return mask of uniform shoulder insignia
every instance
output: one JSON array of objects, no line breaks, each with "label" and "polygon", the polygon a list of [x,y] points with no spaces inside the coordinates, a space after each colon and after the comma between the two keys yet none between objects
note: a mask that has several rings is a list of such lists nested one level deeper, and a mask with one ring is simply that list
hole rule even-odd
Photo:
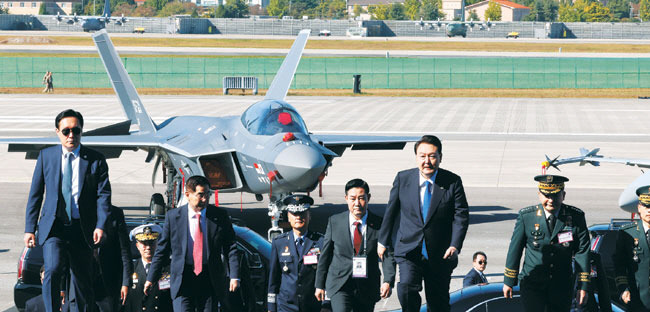
[{"label": "uniform shoulder insignia", "polygon": [[281,234],[280,234],[276,236],[273,240],[273,241],[284,238],[288,237],[288,236],[290,232],[286,232]]},{"label": "uniform shoulder insignia", "polygon": [[628,223],[621,226],[620,229],[620,230],[624,230],[632,228],[635,228],[637,225],[637,221],[633,221],[633,222]]},{"label": "uniform shoulder insignia", "polygon": [[524,208],[519,211],[520,214],[525,214],[529,213],[534,212],[537,210],[537,206],[529,206]]},{"label": "uniform shoulder insignia", "polygon": [[580,209],[576,207],[568,205],[565,205],[568,210],[576,213],[582,215],[584,215],[584,212]]}]

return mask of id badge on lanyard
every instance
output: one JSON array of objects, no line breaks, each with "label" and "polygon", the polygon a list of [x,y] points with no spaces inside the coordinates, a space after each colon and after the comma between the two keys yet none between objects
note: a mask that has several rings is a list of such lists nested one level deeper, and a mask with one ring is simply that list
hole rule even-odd
[{"label": "id badge on lanyard", "polygon": [[353,267],[352,278],[367,278],[367,265],[366,246],[367,238],[365,228],[364,230],[363,237],[363,241],[362,248],[358,255],[353,256]]}]

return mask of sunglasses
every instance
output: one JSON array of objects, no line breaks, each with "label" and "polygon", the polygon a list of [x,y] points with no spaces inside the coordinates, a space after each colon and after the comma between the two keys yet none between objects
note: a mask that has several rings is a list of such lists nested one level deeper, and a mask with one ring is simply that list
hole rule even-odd
[{"label": "sunglasses", "polygon": [[480,265],[487,264],[487,261],[478,261],[479,266]]},{"label": "sunglasses", "polygon": [[81,134],[82,129],[78,127],[75,127],[71,128],[65,128],[61,130],[60,129],[61,133],[65,136],[68,136],[70,133],[71,131],[74,135],[78,135]]}]

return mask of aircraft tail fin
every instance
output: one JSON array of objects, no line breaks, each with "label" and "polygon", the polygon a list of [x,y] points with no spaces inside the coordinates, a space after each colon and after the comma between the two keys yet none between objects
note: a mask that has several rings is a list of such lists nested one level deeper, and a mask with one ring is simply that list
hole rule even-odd
[{"label": "aircraft tail fin", "polygon": [[284,100],[292,81],[310,33],[310,29],[301,30],[284,60],[280,68],[276,74],[266,94],[265,99],[278,100]]},{"label": "aircraft tail fin", "polygon": [[110,0],[105,0],[105,2],[103,16],[108,17],[112,16],[111,15],[110,4]]},{"label": "aircraft tail fin", "polygon": [[138,126],[140,133],[155,133],[157,128],[145,109],[135,87],[128,74],[114,47],[105,29],[95,33],[92,37],[110,79],[112,85],[128,119],[134,124]]}]

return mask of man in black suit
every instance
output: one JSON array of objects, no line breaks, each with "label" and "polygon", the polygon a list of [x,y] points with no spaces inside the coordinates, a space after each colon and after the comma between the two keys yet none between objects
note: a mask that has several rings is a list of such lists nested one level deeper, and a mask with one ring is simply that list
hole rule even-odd
[{"label": "man in black suit", "polygon": [[106,240],[98,250],[97,248],[96,257],[99,274],[95,280],[95,301],[100,312],[108,312],[119,311],[120,306],[124,304],[131,284],[130,278],[133,271],[132,264],[131,247],[123,210],[121,208],[111,205],[110,208],[110,217],[106,229]]},{"label": "man in black suit", "polygon": [[135,239],[137,248],[141,257],[134,260],[134,271],[132,277],[132,285],[125,302],[124,307],[124,312],[144,312],[148,311],[161,312],[172,312],[172,301],[170,293],[170,276],[168,267],[163,269],[162,277],[152,285],[149,295],[144,296],[144,287],[148,271],[150,269],[153,256],[157,246],[157,240],[162,230],[161,226],[154,224],[144,224],[133,229],[130,234],[131,240]]},{"label": "man in black suit", "polygon": [[[233,292],[239,287],[239,268],[240,254],[237,248],[235,232],[226,210],[208,204],[210,193],[210,183],[204,176],[192,176],[187,180],[185,194],[188,204],[172,209],[167,212],[163,229],[144,288],[145,295],[149,294],[154,282],[160,280],[165,266],[171,262],[170,268],[171,274],[170,287],[175,312],[194,311],[212,312],[220,305],[223,311],[231,310],[228,298],[228,291]],[[228,270],[224,267],[224,263],[228,263]]]},{"label": "man in black suit", "polygon": [[[439,168],[442,156],[442,143],[436,136],[424,135],[415,145],[416,162],[419,167],[399,172],[395,178],[385,213],[380,235],[378,251],[381,258],[387,249],[393,247],[396,260],[400,268],[400,281],[398,285],[398,295],[403,311],[411,312],[420,310],[421,300],[419,293],[422,289],[422,282],[424,278],[426,300],[430,311],[434,306],[437,311],[449,311],[449,285],[452,271],[457,266],[459,254],[468,228],[469,210],[461,179],[458,175],[446,170]],[[395,224],[395,220],[400,220],[399,225]]]},{"label": "man in black suit", "polygon": [[[71,298],[70,306],[73,312],[93,310],[95,305],[92,279],[93,275],[93,248],[100,245],[104,238],[104,229],[109,218],[109,210],[111,191],[106,160],[102,154],[80,144],[83,126],[83,117],[79,112],[69,109],[58,114],[55,119],[55,131],[61,144],[40,150],[34,171],[26,209],[26,216],[24,240],[26,247],[31,248],[37,243],[42,246],[45,269],[42,292],[47,312],[59,312],[61,303],[60,292],[60,282],[66,267],[70,268],[70,292],[75,295]],[[38,238],[34,235],[38,227]]]},{"label": "man in black suit", "polygon": [[331,301],[332,311],[336,312],[361,311],[373,311],[377,301],[390,296],[395,277],[395,265],[391,251],[385,253],[382,265],[384,281],[380,283],[380,277],[379,260],[377,252],[377,240],[383,219],[367,210],[370,197],[369,187],[367,183],[360,179],[353,179],[345,185],[345,198],[348,205],[349,211],[331,216],[329,219],[316,275],[316,296],[319,301],[325,300],[325,290]]},{"label": "man in black suit", "polygon": [[473,267],[466,275],[463,280],[463,287],[467,287],[478,284],[484,284],[488,283],[487,279],[484,274],[487,264],[487,257],[485,253],[481,251],[478,251],[473,254]]},{"label": "man in black suit", "polygon": [[[45,312],[45,307],[43,298],[42,294],[40,294],[36,296],[27,300],[25,304],[25,308],[24,312]],[[41,283],[43,282],[44,274],[44,266],[41,266],[40,273],[40,277]]]}]

